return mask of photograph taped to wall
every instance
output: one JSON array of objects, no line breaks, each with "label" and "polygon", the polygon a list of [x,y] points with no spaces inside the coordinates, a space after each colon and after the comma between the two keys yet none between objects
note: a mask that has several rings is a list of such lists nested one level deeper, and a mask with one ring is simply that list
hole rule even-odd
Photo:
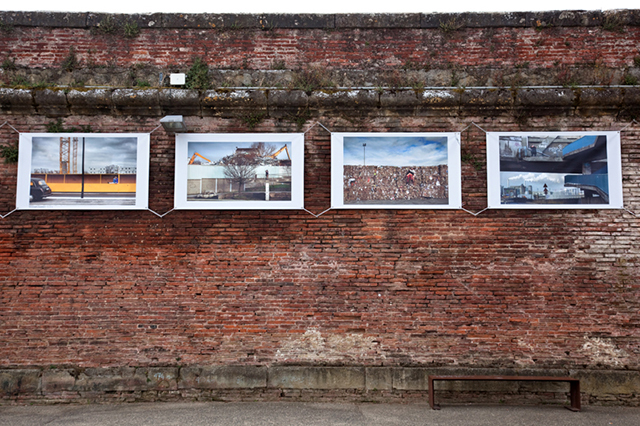
[{"label": "photograph taped to wall", "polygon": [[262,209],[266,210],[283,209],[302,209],[304,205],[304,134],[300,133],[288,134],[176,134],[176,146],[175,209]]},{"label": "photograph taped to wall", "polygon": [[332,133],[332,166],[331,199],[333,208],[350,209],[448,209],[461,207],[460,146],[460,133]]},{"label": "photograph taped to wall", "polygon": [[527,209],[592,208],[623,208],[620,142],[620,132],[488,132],[487,137],[488,203],[489,208]]},{"label": "photograph taped to wall", "polygon": [[26,133],[20,135],[16,204],[18,209],[53,210],[105,210],[148,209],[149,134],[47,133]]}]

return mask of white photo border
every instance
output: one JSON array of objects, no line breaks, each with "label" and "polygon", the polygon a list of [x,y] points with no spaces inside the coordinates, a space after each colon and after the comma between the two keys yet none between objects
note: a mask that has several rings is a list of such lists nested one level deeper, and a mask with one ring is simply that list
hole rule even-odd
[{"label": "white photo border", "polygon": [[[621,140],[619,131],[571,131],[567,132],[551,131],[546,132],[534,131],[530,132],[487,132],[486,137],[487,165],[487,194],[488,208],[495,209],[623,209],[621,158]],[[609,203],[603,204],[501,204],[500,169],[500,136],[607,136],[607,157],[608,173]]]},{"label": "white photo border", "polygon": [[[16,209],[21,210],[148,210],[149,176],[150,134],[146,133],[19,133],[19,152],[16,199]],[[136,163],[136,184],[135,201],[133,205],[109,204],[109,203],[90,205],[92,204],[57,204],[50,202],[35,205],[30,202],[30,186],[32,163],[33,138],[57,138],[59,137],[82,138],[137,138]]]},{"label": "white photo border", "polygon": [[[388,133],[382,132],[337,132],[331,134],[331,207],[335,209],[462,209],[462,203],[460,142],[462,135],[458,132],[392,132]],[[344,204],[344,184],[343,180],[344,162],[344,137],[378,137],[382,138],[395,137],[447,137],[448,183],[448,203],[444,204]]]},{"label": "white photo border", "polygon": [[[176,134],[174,208],[178,210],[186,209],[201,210],[304,210],[304,133],[204,133],[198,134],[190,133]],[[187,172],[188,142],[227,143],[240,142],[249,143],[258,142],[281,143],[291,143],[291,156],[292,160],[291,171],[292,184],[291,189],[291,200],[283,201],[264,201],[260,200],[248,201],[201,201],[188,201],[187,196],[187,187],[188,183]]]}]

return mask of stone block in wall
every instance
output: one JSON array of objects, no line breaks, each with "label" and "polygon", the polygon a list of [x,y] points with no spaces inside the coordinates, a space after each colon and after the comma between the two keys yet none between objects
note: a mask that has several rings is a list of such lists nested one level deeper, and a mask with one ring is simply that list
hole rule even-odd
[{"label": "stone block in wall", "polygon": [[33,93],[36,107],[39,113],[48,117],[59,117],[69,115],[69,108],[65,92],[60,90],[43,89],[45,90],[34,90]]},{"label": "stone block in wall", "polygon": [[204,366],[200,367],[185,367],[181,368],[178,386],[181,389],[241,389],[266,388],[267,384],[268,368],[261,366]]},{"label": "stone block in wall", "polygon": [[510,90],[502,88],[495,89],[466,89],[459,93],[460,99],[460,104],[466,113],[471,114],[479,114],[495,116],[501,114],[513,107],[513,97]]},{"label": "stone block in wall", "polygon": [[613,15],[613,19],[620,25],[635,26],[640,26],[640,9],[637,8],[625,10],[625,9],[605,11],[600,12],[602,16],[602,22],[605,22],[609,17]]},{"label": "stone block in wall", "polygon": [[629,116],[633,118],[640,116],[640,87],[634,86],[636,87],[629,87],[624,89],[624,112]]},{"label": "stone block in wall", "polygon": [[371,28],[419,28],[421,21],[421,14],[417,13],[407,13],[405,14],[399,13],[397,14],[341,14],[335,15],[336,28],[358,28],[362,29]]},{"label": "stone block in wall", "polygon": [[112,95],[112,89],[79,90],[71,89],[67,95],[67,100],[72,114],[83,115],[107,114],[113,109]]},{"label": "stone block in wall", "polygon": [[35,114],[35,109],[33,95],[31,90],[21,89],[0,88],[0,111],[5,114],[15,115],[18,114]]},{"label": "stone block in wall", "polygon": [[112,94],[112,98],[115,109],[118,113],[125,115],[152,116],[158,116],[163,114],[159,104],[158,94],[158,90],[154,89],[146,89],[142,90],[136,89],[115,89]]},{"label": "stone block in wall", "polygon": [[389,390],[393,389],[393,368],[389,367],[366,367],[365,370],[365,389],[369,391],[380,390]]},{"label": "stone block in wall", "polygon": [[418,93],[419,109],[423,111],[434,110],[442,110],[440,109],[450,110],[450,114],[457,114],[458,110],[457,109],[460,105],[460,100],[462,92],[461,90],[449,89],[439,89],[435,90],[424,90]]},{"label": "stone block in wall", "polygon": [[608,395],[631,394],[640,394],[640,371],[615,371],[603,370],[601,371],[585,370],[570,371],[570,375],[580,379],[581,392],[597,396]]},{"label": "stone block in wall", "polygon": [[520,27],[529,26],[531,19],[526,12],[513,12],[508,14],[502,13],[440,13],[422,14],[421,19],[420,28],[452,29],[492,27],[494,26],[505,27]]},{"label": "stone block in wall", "polygon": [[162,22],[163,14],[159,13],[149,14],[122,14],[100,13],[88,13],[86,19],[87,26],[100,28],[101,23],[103,22],[108,15],[113,20],[113,24],[121,28],[127,23],[136,23],[140,29],[159,27]]},{"label": "stone block in wall", "polygon": [[64,392],[69,391],[73,391],[74,389],[77,372],[75,370],[59,369],[51,369],[47,370],[44,370],[42,374],[42,390],[44,394]]},{"label": "stone block in wall", "polygon": [[380,106],[383,108],[387,108],[399,110],[411,110],[417,107],[421,104],[419,97],[423,92],[409,89],[404,90],[400,89],[398,90],[384,90],[380,95]]},{"label": "stone block in wall", "polygon": [[284,28],[291,29],[295,28],[314,29],[328,29],[335,28],[335,20],[334,15],[326,14],[265,14],[260,16],[259,22],[261,29],[268,30],[274,28]]},{"label": "stone block in wall", "polygon": [[365,385],[365,371],[364,367],[286,367],[271,367],[269,371],[268,387],[272,388],[295,389],[364,389]]},{"label": "stone block in wall", "polygon": [[6,397],[15,396],[23,394],[35,394],[40,392],[41,386],[41,382],[40,378],[41,374],[40,370],[32,369],[17,369],[13,370],[0,370],[0,397]]},{"label": "stone block in wall", "polygon": [[556,114],[571,112],[576,105],[577,99],[575,91],[571,89],[546,89],[538,88],[536,89],[515,89],[515,97],[514,106],[528,110],[528,113],[538,115],[548,114],[552,112]]},{"label": "stone block in wall", "polygon": [[225,118],[237,118],[239,114],[251,112],[266,111],[267,103],[267,98],[264,90],[220,90],[211,90],[204,92],[202,100],[202,111],[203,115],[208,115],[219,116]]},{"label": "stone block in wall", "polygon": [[164,115],[181,115],[186,116],[193,115],[198,116],[201,114],[200,99],[200,93],[196,90],[183,89],[167,88],[158,91],[159,103]]},{"label": "stone block in wall", "polygon": [[177,390],[178,386],[177,384],[179,375],[177,367],[152,367],[142,371],[136,372],[143,375],[146,371],[146,381],[148,390]]},{"label": "stone block in wall", "polygon": [[404,390],[428,390],[428,380],[429,370],[422,368],[414,368],[408,367],[404,368],[401,367],[393,369],[393,389]]},{"label": "stone block in wall", "polygon": [[575,10],[573,11],[564,11],[556,12],[556,17],[550,21],[553,25],[565,27],[596,25],[601,25],[602,17],[602,11],[585,11]]},{"label": "stone block in wall", "polygon": [[326,109],[333,109],[342,111],[348,109],[354,112],[358,112],[365,114],[378,105],[378,93],[373,90],[339,90],[335,91],[327,90],[318,90],[313,92],[309,98],[309,104],[312,108],[321,110]]},{"label": "stone block in wall", "polygon": [[619,88],[581,88],[579,92],[579,99],[577,106],[580,111],[588,111],[592,109],[597,110],[600,112],[618,110],[623,101],[623,90]]},{"label": "stone block in wall", "polygon": [[119,367],[115,368],[89,368],[85,369],[79,373],[74,386],[74,390],[88,392],[96,392],[100,393],[118,391],[138,391],[147,389],[147,381],[145,376],[141,374],[137,374],[137,369],[132,367]]},{"label": "stone block in wall", "polygon": [[3,12],[2,19],[3,23],[8,25],[32,27],[59,27],[82,28],[87,25],[87,13],[70,13],[48,12],[35,12]]},{"label": "stone block in wall", "polygon": [[237,30],[246,29],[259,28],[259,20],[257,15],[247,14],[209,14],[205,13],[189,14],[163,14],[162,28],[193,28],[212,29],[210,28]]},{"label": "stone block in wall", "polygon": [[306,92],[299,90],[269,90],[268,95],[268,100],[270,116],[274,118],[290,118],[294,117],[299,113],[309,108],[309,97]]},{"label": "stone block in wall", "polygon": [[[465,28],[478,28],[499,26],[500,27],[521,27],[530,24],[531,17],[525,12],[513,12],[511,13],[466,13],[462,14],[464,19],[460,19],[460,24],[463,24]],[[455,24],[456,17],[452,14],[443,14],[439,20],[434,19],[430,13],[423,15],[423,28],[429,28],[426,24],[430,24],[432,28],[436,24],[445,25],[453,19]]]}]

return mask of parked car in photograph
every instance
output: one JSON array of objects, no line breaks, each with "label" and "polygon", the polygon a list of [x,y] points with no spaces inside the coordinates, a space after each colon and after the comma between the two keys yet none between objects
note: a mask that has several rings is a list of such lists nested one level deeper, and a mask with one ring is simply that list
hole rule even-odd
[{"label": "parked car in photograph", "polygon": [[43,199],[51,195],[52,191],[50,187],[46,183],[44,180],[37,178],[31,178],[30,187],[30,201],[38,201]]}]

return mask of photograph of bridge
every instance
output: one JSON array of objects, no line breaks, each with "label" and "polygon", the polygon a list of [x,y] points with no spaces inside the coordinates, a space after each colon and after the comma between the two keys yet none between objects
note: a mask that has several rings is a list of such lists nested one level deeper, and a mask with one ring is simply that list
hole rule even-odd
[{"label": "photograph of bridge", "polygon": [[[554,133],[504,133],[494,134],[493,141],[488,139],[489,166],[492,157],[499,167],[498,176],[493,178],[499,181],[499,188],[494,182],[490,186],[490,200],[499,201],[499,205],[514,208],[526,208],[532,206],[554,208],[570,206],[582,208],[595,207],[611,207],[621,203],[621,182],[616,177],[620,175],[619,134],[612,132],[570,132],[556,132]],[[489,172],[489,178],[494,171],[494,166]]]}]

